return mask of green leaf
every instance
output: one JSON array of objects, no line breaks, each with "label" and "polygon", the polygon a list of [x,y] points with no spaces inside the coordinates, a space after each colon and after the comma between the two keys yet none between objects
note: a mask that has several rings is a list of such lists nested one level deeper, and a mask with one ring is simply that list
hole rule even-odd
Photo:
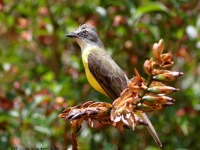
[{"label": "green leaf", "polygon": [[156,11],[159,11],[164,12],[170,15],[170,16],[174,16],[175,14],[175,13],[168,9],[164,4],[157,2],[151,2],[147,3],[137,8],[134,14],[133,15],[133,21],[135,21],[141,18],[144,14]]}]

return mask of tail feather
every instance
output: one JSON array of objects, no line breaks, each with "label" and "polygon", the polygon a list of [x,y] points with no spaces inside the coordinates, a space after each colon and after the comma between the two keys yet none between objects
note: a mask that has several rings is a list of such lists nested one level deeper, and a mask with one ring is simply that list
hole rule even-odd
[{"label": "tail feather", "polygon": [[139,115],[139,118],[140,116],[142,120],[147,124],[147,128],[151,134],[155,141],[157,145],[161,148],[162,148],[162,144],[153,126],[145,113],[141,113],[137,115]]}]

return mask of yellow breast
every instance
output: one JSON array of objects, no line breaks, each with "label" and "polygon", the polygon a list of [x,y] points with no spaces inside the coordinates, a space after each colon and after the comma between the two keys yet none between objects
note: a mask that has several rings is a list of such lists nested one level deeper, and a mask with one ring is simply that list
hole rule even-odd
[{"label": "yellow breast", "polygon": [[86,76],[91,86],[99,92],[107,96],[106,92],[105,92],[99,84],[91,73],[88,66],[88,56],[91,51],[90,49],[87,49],[83,51],[82,54],[82,59],[86,74]]}]

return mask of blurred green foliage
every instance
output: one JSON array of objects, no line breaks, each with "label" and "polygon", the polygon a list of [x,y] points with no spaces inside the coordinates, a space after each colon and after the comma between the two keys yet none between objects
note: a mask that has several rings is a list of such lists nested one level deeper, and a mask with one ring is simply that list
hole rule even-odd
[{"label": "blurred green foliage", "polygon": [[[149,114],[150,118],[156,129],[166,149],[200,149],[199,135],[200,119],[198,119],[200,108],[200,24],[200,5],[199,1],[192,0],[186,0],[168,1],[164,0],[158,1],[143,0],[133,1],[129,0],[117,1],[111,1],[95,0],[97,1],[83,0],[39,0],[20,0],[16,2],[9,0],[0,0],[0,118],[0,149],[8,149],[15,146],[22,147],[56,147],[60,149],[66,149],[71,147],[70,123],[56,117],[67,107],[73,106],[89,100],[104,101],[109,101],[109,99],[92,89],[85,76],[84,69],[80,58],[81,54],[80,49],[74,41],[65,38],[65,34],[71,31],[80,24],[89,23],[97,27],[100,37],[106,48],[116,62],[125,70],[129,77],[133,76],[133,70],[135,66],[141,74],[144,73],[142,66],[145,60],[151,56],[151,46],[160,39],[164,39],[166,50],[173,52],[175,64],[172,70],[180,70],[186,74],[173,86],[182,89],[172,96],[176,99],[175,105],[169,108]],[[112,127],[105,129],[91,129],[85,124],[78,136],[79,146],[80,150],[99,149],[138,149],[157,150],[156,145],[152,137],[144,127],[138,126],[134,132],[127,130],[124,134],[120,133]]]}]

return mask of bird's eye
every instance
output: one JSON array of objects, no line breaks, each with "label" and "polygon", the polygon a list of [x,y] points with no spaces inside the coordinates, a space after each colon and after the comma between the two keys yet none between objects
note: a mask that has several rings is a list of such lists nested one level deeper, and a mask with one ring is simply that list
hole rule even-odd
[{"label": "bird's eye", "polygon": [[85,29],[83,32],[84,34],[88,33]]}]

